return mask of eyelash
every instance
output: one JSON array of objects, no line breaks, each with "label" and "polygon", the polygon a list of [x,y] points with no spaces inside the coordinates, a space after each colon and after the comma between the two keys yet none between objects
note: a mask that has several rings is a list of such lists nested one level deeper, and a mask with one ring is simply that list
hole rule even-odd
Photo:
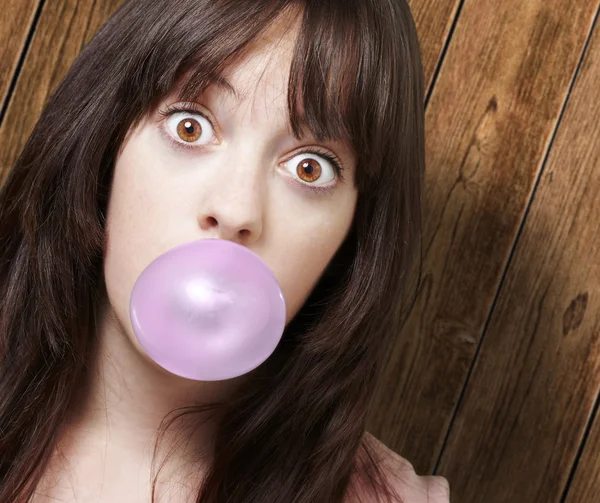
[{"label": "eyelash", "polygon": [[[329,161],[333,166],[337,176],[343,184],[344,180],[343,173],[344,169],[339,158],[335,155],[315,147],[309,147],[298,152],[293,156],[303,153],[311,153],[320,155]],[[201,111],[188,106],[167,105],[164,111],[157,112],[165,119],[177,113],[188,113],[203,116],[210,124],[214,131],[216,129],[212,120],[205,114]],[[161,127],[161,133],[172,146],[179,149],[198,149],[206,146],[190,146],[176,140]],[[336,185],[325,187],[316,186],[293,179],[294,182],[302,187],[317,193],[332,193]]]}]

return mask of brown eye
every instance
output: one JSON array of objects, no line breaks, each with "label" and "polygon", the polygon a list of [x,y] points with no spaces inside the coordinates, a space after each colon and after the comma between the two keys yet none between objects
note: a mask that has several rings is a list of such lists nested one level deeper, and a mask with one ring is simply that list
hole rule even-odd
[{"label": "brown eye", "polygon": [[305,184],[314,188],[328,185],[336,179],[337,173],[334,163],[325,156],[310,152],[304,152],[296,155],[286,162],[289,171],[295,174],[295,177]]},{"label": "brown eye", "polygon": [[312,183],[317,180],[318,180],[321,175],[321,167],[318,161],[314,159],[310,158],[303,158],[298,164],[296,168],[296,172],[301,179],[306,182]]},{"label": "brown eye", "polygon": [[177,126],[177,133],[179,138],[187,142],[194,142],[198,140],[202,134],[202,127],[199,122],[194,119],[190,118],[185,118],[187,119],[180,120]]},{"label": "brown eye", "polygon": [[167,118],[165,126],[170,136],[176,141],[182,144],[189,144],[189,146],[202,146],[211,143],[214,135],[212,122],[199,112],[190,113],[185,111],[180,112],[172,112]]}]

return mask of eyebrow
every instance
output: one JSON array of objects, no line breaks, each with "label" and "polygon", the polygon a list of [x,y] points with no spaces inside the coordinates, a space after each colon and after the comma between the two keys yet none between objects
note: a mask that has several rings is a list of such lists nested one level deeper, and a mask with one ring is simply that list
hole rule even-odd
[{"label": "eyebrow", "polygon": [[215,80],[214,78],[213,84],[221,88],[230,94],[239,102],[241,99],[239,92],[236,89],[226,78],[221,75],[216,75]]},{"label": "eyebrow", "polygon": [[[224,91],[235,98],[238,103],[241,101],[241,95],[231,83],[226,78],[221,75],[217,74],[209,78],[208,84],[199,95],[193,96],[189,98],[195,101],[199,101],[200,97],[206,92],[206,87],[215,86]],[[178,89],[177,95],[179,99],[184,99],[184,94],[185,84]]]}]

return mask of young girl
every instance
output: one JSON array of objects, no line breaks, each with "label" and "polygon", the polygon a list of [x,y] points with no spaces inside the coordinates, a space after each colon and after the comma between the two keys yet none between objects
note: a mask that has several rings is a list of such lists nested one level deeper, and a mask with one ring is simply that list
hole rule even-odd
[{"label": "young girl", "polygon": [[[418,41],[409,8],[404,0],[128,0],[105,24],[77,59],[49,102],[0,192],[0,502],[142,502],[315,503],[401,501],[408,503],[448,503],[447,480],[417,475],[409,463],[364,431],[370,402],[406,309],[404,295],[420,237],[420,203],[424,165],[423,80]],[[227,359],[220,338],[207,339],[212,349],[196,354],[193,344],[177,337],[193,322],[180,316],[156,331],[158,313],[174,311],[162,293],[181,268],[184,280],[188,271],[180,253],[188,244],[205,258],[196,260],[207,274],[223,262],[231,269],[245,259],[257,275],[230,316],[216,316],[212,323],[237,323],[235,337],[251,337],[261,308],[271,313],[272,327]],[[208,299],[227,299],[242,270],[225,278],[224,288]],[[267,339],[273,343],[248,364],[250,354]],[[158,280],[143,283],[155,270],[165,274]],[[271,294],[259,289],[270,280]]]}]

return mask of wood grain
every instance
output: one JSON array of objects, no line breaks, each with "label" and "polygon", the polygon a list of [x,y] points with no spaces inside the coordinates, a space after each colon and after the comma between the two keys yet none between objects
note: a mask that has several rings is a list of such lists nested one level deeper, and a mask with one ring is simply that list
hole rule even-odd
[{"label": "wood grain", "polygon": [[[415,306],[398,340],[368,423],[369,431],[412,462],[419,473],[431,473],[441,449],[471,365],[511,250],[586,40],[598,5],[598,0],[543,0],[519,1],[467,0],[462,10],[426,112],[427,163],[424,200],[423,280]],[[444,465],[438,474],[448,477],[451,485],[462,487],[462,475]],[[487,456],[493,454],[485,447],[495,432],[488,430],[475,438]],[[464,458],[459,452],[453,450],[457,464]],[[466,463],[464,470],[477,469]],[[485,391],[480,403],[486,403]]]},{"label": "wood grain", "polygon": [[118,6],[122,4],[123,0],[105,0],[97,2],[93,0],[66,0],[64,1],[50,1],[45,4],[19,79],[14,95],[9,104],[6,115],[0,130],[0,143],[3,147],[0,151],[0,186],[17,158],[49,98],[70,67],[75,58],[102,24]]},{"label": "wood grain", "polygon": [[440,59],[443,47],[447,41],[452,24],[456,17],[460,0],[410,0],[408,1],[417,29],[421,51],[426,95],[432,84],[435,69]]},{"label": "wood grain", "polygon": [[[444,453],[440,469],[454,480],[453,492],[460,502],[559,502],[596,397],[600,388],[600,128],[597,90],[600,77],[600,30],[596,27],[595,34],[570,99],[496,305],[475,367]],[[578,474],[580,482],[571,502],[598,502],[598,461],[588,456],[585,467]],[[596,492],[583,497],[588,476],[596,485]],[[597,439],[592,439],[590,455],[599,453]]]},{"label": "wood grain", "polygon": [[5,102],[11,81],[16,70],[18,62],[24,49],[25,42],[32,25],[34,18],[35,12],[41,0],[4,0],[2,4],[2,9],[3,13],[0,17],[0,105]]},{"label": "wood grain", "polygon": [[[559,183],[558,171],[569,172],[573,180],[565,179],[562,185],[564,191],[574,193],[569,195],[569,207],[560,204],[565,195],[552,204],[570,217],[569,225],[573,225],[573,243],[565,253],[563,268],[578,269],[564,286],[566,292],[578,292],[579,300],[568,307],[564,321],[567,327],[574,327],[564,336],[568,346],[563,342],[560,346],[571,359],[562,358],[557,369],[544,369],[553,381],[566,379],[567,394],[572,397],[565,412],[560,417],[564,424],[561,434],[567,440],[572,451],[581,438],[581,422],[589,415],[592,400],[598,397],[600,381],[598,339],[600,335],[600,158],[600,104],[597,98],[600,79],[600,24],[597,20],[592,39],[582,66],[580,75],[564,119],[553,155],[549,176],[554,177],[554,183]],[[597,414],[568,494],[567,503],[598,502],[600,492],[600,418]],[[579,406],[579,416],[570,409],[574,406]],[[571,249],[576,253],[572,256],[566,255]],[[566,450],[557,445],[559,453]],[[559,325],[554,327],[554,332],[560,329]],[[553,440],[558,444],[561,436]],[[532,419],[537,422],[537,414]],[[568,304],[563,303],[562,310]]]}]

